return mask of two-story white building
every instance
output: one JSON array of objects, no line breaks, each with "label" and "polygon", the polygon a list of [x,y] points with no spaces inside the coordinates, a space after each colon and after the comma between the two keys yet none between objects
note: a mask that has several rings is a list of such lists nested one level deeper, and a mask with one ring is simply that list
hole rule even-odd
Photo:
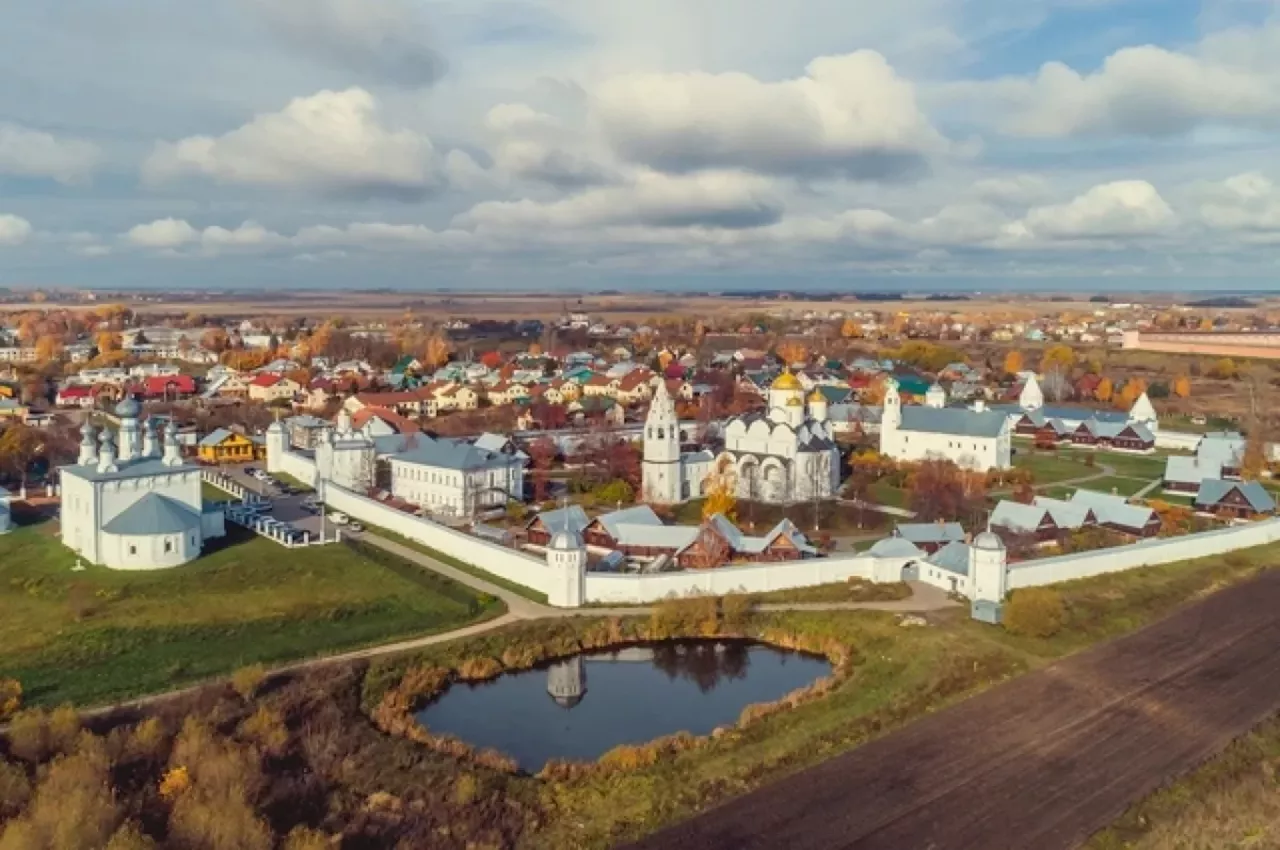
[{"label": "two-story white building", "polygon": [[950,460],[963,468],[980,471],[1011,468],[1012,464],[1012,426],[1006,413],[989,410],[980,400],[971,408],[946,407],[946,392],[936,384],[927,392],[925,405],[903,406],[896,381],[890,379],[887,384],[880,430],[880,454],[902,461],[920,461],[934,459]]}]

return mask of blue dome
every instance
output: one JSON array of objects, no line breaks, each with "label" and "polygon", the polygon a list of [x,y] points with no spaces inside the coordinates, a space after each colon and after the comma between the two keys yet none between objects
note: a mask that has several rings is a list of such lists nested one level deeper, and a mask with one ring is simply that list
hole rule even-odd
[{"label": "blue dome", "polygon": [[141,407],[137,400],[131,396],[127,396],[116,405],[114,411],[115,415],[121,418],[137,418],[141,412]]}]

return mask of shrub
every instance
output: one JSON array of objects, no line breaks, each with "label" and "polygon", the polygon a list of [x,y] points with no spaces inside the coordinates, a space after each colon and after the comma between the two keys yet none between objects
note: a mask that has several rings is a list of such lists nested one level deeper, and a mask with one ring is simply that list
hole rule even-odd
[{"label": "shrub", "polygon": [[328,837],[324,833],[302,826],[297,826],[289,833],[282,846],[282,850],[327,850],[332,846]]},{"label": "shrub", "polygon": [[66,704],[55,708],[48,716],[48,745],[53,752],[61,754],[70,752],[77,746],[82,728],[79,715],[73,706]]},{"label": "shrub", "polygon": [[483,681],[497,676],[502,670],[501,663],[490,657],[477,657],[465,660],[457,667],[458,677],[465,681]]},{"label": "shrub", "polygon": [[167,771],[159,785],[159,795],[166,800],[171,801],[179,797],[189,789],[191,784],[190,775],[185,766],[178,766]]},{"label": "shrub", "polygon": [[152,760],[159,760],[165,757],[169,739],[169,733],[162,721],[157,718],[153,717],[143,721],[133,728],[127,743],[126,752],[132,758]]},{"label": "shrub", "polygon": [[453,794],[455,803],[461,806],[468,806],[475,800],[479,793],[479,784],[475,776],[469,773],[462,773],[454,783]]},{"label": "shrub", "polygon": [[1230,552],[1225,555],[1223,561],[1228,567],[1237,568],[1241,568],[1249,566],[1252,562],[1249,556],[1241,552]]},{"label": "shrub", "polygon": [[49,754],[48,717],[44,711],[37,708],[17,712],[13,717],[8,730],[8,738],[11,752],[19,758],[33,764],[37,764],[46,760]]},{"label": "shrub", "polygon": [[231,683],[234,689],[243,699],[248,700],[255,694],[265,678],[265,669],[260,663],[248,666],[235,670],[231,677]]},{"label": "shrub", "polygon": [[23,691],[21,684],[17,679],[0,679],[0,721],[4,721],[11,717],[21,708]]},{"label": "shrub", "polygon": [[1033,588],[1021,589],[1014,594],[1004,610],[1004,626],[1012,634],[1028,637],[1043,638],[1051,637],[1059,632],[1066,622],[1066,611],[1061,595],[1056,591],[1049,588]]},{"label": "shrub", "polygon": [[131,822],[127,822],[118,828],[106,845],[105,850],[153,850],[157,845],[153,839],[141,831],[137,824]]},{"label": "shrub", "polygon": [[289,743],[289,733],[283,719],[278,712],[261,705],[255,713],[243,721],[240,727],[240,734],[249,741],[256,744],[265,753],[278,757],[284,753]]},{"label": "shrub", "polygon": [[31,792],[31,784],[25,771],[20,766],[0,759],[0,821],[15,816],[23,810],[30,798]]},{"label": "shrub", "polygon": [[730,594],[723,597],[721,601],[721,614],[725,628],[731,630],[740,630],[745,626],[751,607],[750,601],[744,594]]}]

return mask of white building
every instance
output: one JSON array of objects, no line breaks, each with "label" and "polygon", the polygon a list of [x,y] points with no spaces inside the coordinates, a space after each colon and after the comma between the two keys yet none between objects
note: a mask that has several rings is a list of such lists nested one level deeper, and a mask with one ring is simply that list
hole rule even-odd
[{"label": "white building", "polygon": [[801,381],[786,371],[773,382],[768,393],[769,408],[765,414],[754,413],[729,419],[723,426],[724,448],[717,455],[709,451],[681,452],[682,437],[673,402],[663,382],[659,381],[646,421],[644,436],[643,487],[645,501],[657,504],[673,504],[704,495],[711,474],[731,477],[739,497],[778,505],[815,498],[830,498],[839,486],[839,452],[828,423],[827,397],[816,391],[809,396],[807,406]]},{"label": "white building", "polygon": [[7,533],[11,528],[11,516],[10,509],[11,495],[9,491],[0,486],[0,534]]},{"label": "white building", "polygon": [[92,424],[85,424],[77,463],[60,468],[62,542],[90,562],[116,569],[160,569],[186,563],[199,556],[205,540],[224,535],[224,518],[221,509],[204,511],[200,467],[184,462],[172,425],[165,433],[162,447],[150,421],[144,429],[139,426],[139,404],[133,399],[125,399],[114,410],[120,421],[118,438],[105,428],[96,440]]},{"label": "white building", "polygon": [[392,494],[436,514],[456,516],[470,516],[479,511],[504,507],[510,500],[523,501],[525,456],[522,452],[506,453],[462,440],[434,439],[422,433],[401,438],[403,448],[388,456]]},{"label": "white building", "polygon": [[903,406],[896,381],[889,379],[887,385],[880,431],[880,452],[886,456],[905,461],[920,461],[934,459],[950,460],[963,468],[981,471],[1010,468],[1012,464],[1011,438],[1012,430],[1010,419],[1005,413],[987,410],[983,401],[976,402],[973,409],[945,407],[946,394],[936,385],[930,389],[922,406]]}]

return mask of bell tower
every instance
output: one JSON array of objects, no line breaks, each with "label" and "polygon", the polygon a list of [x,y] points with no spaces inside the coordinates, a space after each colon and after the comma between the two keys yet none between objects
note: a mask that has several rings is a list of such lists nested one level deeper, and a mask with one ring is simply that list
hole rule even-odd
[{"label": "bell tower", "polygon": [[660,377],[645,421],[642,474],[643,480],[643,500],[656,504],[674,504],[682,501],[681,442],[679,432],[679,423],[674,404],[663,381]]}]

